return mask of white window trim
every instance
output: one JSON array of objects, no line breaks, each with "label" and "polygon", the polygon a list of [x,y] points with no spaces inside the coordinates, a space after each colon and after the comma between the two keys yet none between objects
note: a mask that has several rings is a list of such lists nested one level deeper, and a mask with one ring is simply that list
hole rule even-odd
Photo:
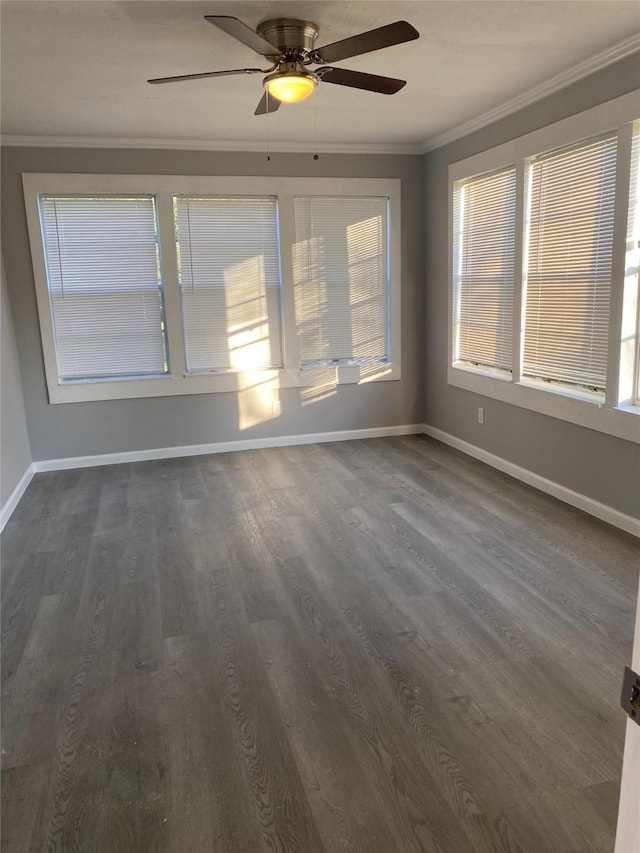
[{"label": "white window trim", "polygon": [[[262,383],[281,388],[308,387],[317,385],[362,384],[374,381],[400,380],[401,374],[401,179],[219,176],[115,175],[23,173],[22,177],[46,376],[50,403],[59,403],[237,391]],[[172,375],[151,378],[59,383],[38,202],[39,194],[129,194],[137,192],[156,195],[168,335],[169,359]],[[200,375],[186,374],[182,339],[177,264],[175,252],[172,196],[177,194],[267,195],[278,196],[280,240],[283,365],[282,369]],[[303,195],[352,196],[387,196],[389,200],[389,253],[390,287],[389,309],[390,361],[381,365],[324,367],[300,369],[295,318],[291,248],[295,242],[294,197]]]},{"label": "white window trim", "polygon": [[[448,383],[462,389],[631,441],[640,443],[640,406],[618,403],[624,382],[619,373],[624,277],[630,146],[630,123],[637,119],[640,89],[621,97],[450,165],[448,196],[448,265]],[[522,323],[515,318],[522,318],[522,289],[523,269],[526,256],[523,249],[525,202],[522,195],[525,161],[537,154],[597,136],[611,131],[619,131],[618,164],[624,162],[618,173],[611,302],[611,319],[609,347],[609,372],[606,398],[598,402],[576,390],[546,387],[546,383],[527,380],[519,375],[522,340]],[[516,235],[514,313],[514,376],[500,375],[454,362],[453,317],[453,208],[455,183],[484,173],[514,165],[518,171],[516,206]]]}]

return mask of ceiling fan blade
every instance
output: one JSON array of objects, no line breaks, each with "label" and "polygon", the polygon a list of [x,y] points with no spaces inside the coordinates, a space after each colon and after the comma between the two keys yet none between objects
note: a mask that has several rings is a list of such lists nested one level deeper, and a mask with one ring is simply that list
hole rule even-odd
[{"label": "ceiling fan blade", "polygon": [[282,51],[270,43],[237,18],[230,16],[226,16],[206,15],[205,19],[259,54],[265,56],[282,56]]},{"label": "ceiling fan blade", "polygon": [[278,110],[282,102],[278,99],[271,96],[265,91],[253,115],[263,115],[268,113],[270,114]]},{"label": "ceiling fan blade", "polygon": [[316,49],[311,52],[312,59],[317,62],[334,62],[409,41],[420,37],[418,31],[406,21],[398,21],[391,24],[344,39]]},{"label": "ceiling fan blade", "polygon": [[406,85],[406,81],[398,79],[340,68],[327,67],[316,70],[316,72],[322,81],[344,86],[390,95],[397,92]]},{"label": "ceiling fan blade", "polygon": [[242,69],[226,70],[191,74],[150,79],[146,82],[153,84],[168,83],[222,76],[228,76],[244,74],[265,73],[262,69],[256,68],[244,68]]}]

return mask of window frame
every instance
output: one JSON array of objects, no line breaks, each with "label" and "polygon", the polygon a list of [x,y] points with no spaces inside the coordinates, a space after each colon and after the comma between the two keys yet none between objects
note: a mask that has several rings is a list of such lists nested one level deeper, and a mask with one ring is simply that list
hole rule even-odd
[{"label": "window frame", "polygon": [[[397,178],[299,178],[260,176],[209,176],[71,174],[23,173],[22,178],[46,377],[50,404],[236,391],[263,382],[275,383],[281,388],[308,387],[320,384],[362,384],[373,381],[392,381],[401,379],[401,180]],[[38,200],[41,194],[100,195],[144,193],[156,196],[161,266],[165,300],[169,374],[155,377],[91,380],[63,384],[59,382]],[[185,363],[172,203],[173,195],[276,196],[279,215],[283,367],[278,369],[188,375]],[[295,319],[291,250],[295,241],[294,198],[301,195],[334,196],[386,196],[389,200],[389,269],[388,328],[390,341],[389,362],[374,367],[363,365],[300,368]]]},{"label": "window frame", "polygon": [[[635,442],[640,444],[640,408],[623,389],[629,382],[629,370],[638,370],[639,364],[622,366],[625,376],[621,376],[621,341],[625,307],[629,302],[625,287],[626,246],[632,133],[634,121],[638,119],[638,99],[640,92],[636,91],[450,165],[448,187],[448,353],[447,383],[455,387]],[[527,171],[532,160],[545,152],[580,143],[610,132],[618,132],[618,151],[608,354],[607,388],[605,397],[571,388],[564,388],[521,376],[523,339],[524,293],[527,253]],[[497,374],[454,361],[454,280],[453,257],[454,194],[459,183],[493,171],[516,166],[516,222],[513,365],[513,375]],[[635,330],[637,354],[640,326],[636,322]]]}]

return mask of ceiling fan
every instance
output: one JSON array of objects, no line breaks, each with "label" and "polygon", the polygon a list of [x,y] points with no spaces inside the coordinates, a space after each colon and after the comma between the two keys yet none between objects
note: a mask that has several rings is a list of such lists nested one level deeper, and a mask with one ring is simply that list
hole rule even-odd
[{"label": "ceiling fan", "polygon": [[[263,83],[265,91],[254,114],[259,115],[276,111],[282,102],[298,102],[309,96],[320,81],[388,95],[394,94],[406,84],[405,80],[338,68],[326,64],[406,42],[420,37],[418,31],[406,21],[399,21],[317,48],[313,48],[319,31],[314,23],[297,19],[279,18],[262,21],[255,32],[236,17],[209,15],[206,20],[272,62],[270,68],[243,68],[150,79],[148,83],[155,84],[243,74],[266,74]],[[309,65],[322,65],[312,71]]]}]

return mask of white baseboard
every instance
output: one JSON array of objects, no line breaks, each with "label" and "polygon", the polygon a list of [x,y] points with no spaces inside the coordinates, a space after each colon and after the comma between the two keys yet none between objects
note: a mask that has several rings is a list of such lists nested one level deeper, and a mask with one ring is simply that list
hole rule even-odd
[{"label": "white baseboard", "polygon": [[86,456],[36,461],[33,465],[36,472],[51,471],[171,458],[213,454],[244,450],[269,448],[390,436],[420,434],[424,431],[421,424],[362,429],[280,436],[258,439],[246,439],[197,445],[182,446]]},{"label": "white baseboard", "polygon": [[3,530],[18,503],[34,475],[35,471],[34,465],[32,463],[27,469],[11,494],[0,510],[0,532]]},{"label": "white baseboard", "polygon": [[418,434],[424,433],[548,494],[553,496],[635,536],[640,537],[640,521],[608,506],[539,475],[445,432],[425,424],[416,424],[354,430],[348,430],[273,437],[260,439],[247,439],[198,445],[183,446],[37,461],[32,464],[0,511],[0,532],[6,523],[32,478],[34,473],[160,459],[213,454],[252,449],[258,449],[390,436]]},{"label": "white baseboard", "polygon": [[517,479],[590,514],[610,524],[640,538],[640,520],[619,511],[584,495],[543,477],[527,469],[521,467],[483,449],[443,431],[425,424],[422,429],[424,433]]}]

